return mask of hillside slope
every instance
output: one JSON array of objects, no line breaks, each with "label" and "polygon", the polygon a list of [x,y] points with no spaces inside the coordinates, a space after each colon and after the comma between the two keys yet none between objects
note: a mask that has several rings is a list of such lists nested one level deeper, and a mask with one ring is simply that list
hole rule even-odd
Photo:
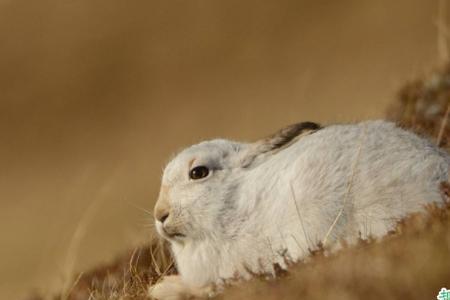
[{"label": "hillside slope", "polygon": [[[441,186],[444,206],[440,208],[435,206],[427,208],[427,213],[411,215],[398,224],[396,230],[378,242],[366,240],[353,247],[346,247],[337,253],[330,256],[321,251],[314,252],[311,259],[293,266],[277,279],[258,278],[229,288],[218,299],[354,299],[435,299],[441,287],[450,287],[450,184],[444,181]],[[148,245],[132,250],[111,264],[80,275],[59,294],[53,299],[146,299],[147,287],[157,281],[161,276],[177,272],[163,242],[155,240]],[[445,67],[433,73],[424,80],[418,80],[407,84],[400,92],[397,100],[388,111],[389,118],[422,134],[427,134],[442,146],[448,149],[450,142],[450,122],[448,118],[450,98],[450,67]],[[29,299],[43,299],[38,296],[33,296]]]}]

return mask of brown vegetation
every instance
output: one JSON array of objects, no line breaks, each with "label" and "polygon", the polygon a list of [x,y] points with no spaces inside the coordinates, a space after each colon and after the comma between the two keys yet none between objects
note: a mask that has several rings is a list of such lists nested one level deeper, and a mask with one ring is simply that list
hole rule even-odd
[{"label": "brown vegetation", "polygon": [[398,99],[391,107],[388,112],[388,117],[393,120],[398,122],[403,126],[415,130],[420,133],[435,137],[437,144],[444,147],[449,146],[450,142],[450,121],[448,121],[450,105],[450,63],[434,72],[425,79],[419,79],[408,83],[398,92]]},{"label": "brown vegetation", "polygon": [[[176,271],[170,255],[164,242],[155,239],[148,245],[131,250],[120,257],[118,257],[114,263],[98,267],[85,274],[81,273],[66,291],[62,291],[60,295],[55,296],[54,299],[68,299],[73,300],[96,299],[100,300],[113,299],[146,299],[148,286],[155,283],[158,279],[165,275],[174,274]],[[33,295],[28,300],[37,300],[42,299],[39,295]]]}]

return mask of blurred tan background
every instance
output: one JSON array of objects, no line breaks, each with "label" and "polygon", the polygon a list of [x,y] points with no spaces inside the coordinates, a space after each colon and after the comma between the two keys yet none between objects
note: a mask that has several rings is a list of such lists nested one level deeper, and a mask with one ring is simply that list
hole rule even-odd
[{"label": "blurred tan background", "polygon": [[250,140],[266,135],[284,125],[300,120],[310,120],[328,123],[382,117],[397,88],[406,80],[416,77],[437,63],[436,21],[437,1],[427,0],[328,1],[306,0],[274,1],[188,1],[44,0],[38,1],[0,0],[0,299],[18,299],[34,287],[48,294],[61,282],[70,264],[78,271],[106,262],[133,245],[149,238],[151,218],[142,209],[151,210],[156,197],[162,168],[173,153],[188,144],[214,137]]}]

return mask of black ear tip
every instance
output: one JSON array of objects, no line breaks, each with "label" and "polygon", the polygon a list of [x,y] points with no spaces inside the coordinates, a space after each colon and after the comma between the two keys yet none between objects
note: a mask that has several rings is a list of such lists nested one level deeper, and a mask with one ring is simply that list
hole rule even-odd
[{"label": "black ear tip", "polygon": [[320,124],[313,122],[301,122],[286,127],[282,129],[271,137],[268,139],[273,141],[273,148],[278,148],[283,146],[287,144],[291,141],[298,136],[307,132],[313,132],[318,130],[322,128]]},{"label": "black ear tip", "polygon": [[320,124],[313,122],[306,121],[308,122],[303,122],[294,124],[288,127],[289,128],[291,128],[300,134],[301,133],[307,130],[317,130],[323,127]]},{"label": "black ear tip", "polygon": [[308,129],[316,130],[321,128],[323,127],[319,124],[314,122],[310,122],[309,121],[301,123],[298,124],[303,125],[303,128]]}]

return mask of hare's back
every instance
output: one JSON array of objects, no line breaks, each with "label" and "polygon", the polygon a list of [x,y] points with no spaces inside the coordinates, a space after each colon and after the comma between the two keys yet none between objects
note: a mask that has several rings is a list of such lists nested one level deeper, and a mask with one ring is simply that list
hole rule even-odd
[{"label": "hare's back", "polygon": [[393,123],[382,121],[372,121],[357,124],[328,126],[302,139],[286,155],[296,157],[292,169],[295,173],[298,190],[304,197],[316,203],[316,207],[330,215],[345,202],[349,210],[355,217],[380,219],[400,217],[410,212],[419,210],[425,203],[441,201],[439,188],[440,182],[447,180],[450,163],[450,158],[448,154],[434,145],[428,140],[398,127]]}]

